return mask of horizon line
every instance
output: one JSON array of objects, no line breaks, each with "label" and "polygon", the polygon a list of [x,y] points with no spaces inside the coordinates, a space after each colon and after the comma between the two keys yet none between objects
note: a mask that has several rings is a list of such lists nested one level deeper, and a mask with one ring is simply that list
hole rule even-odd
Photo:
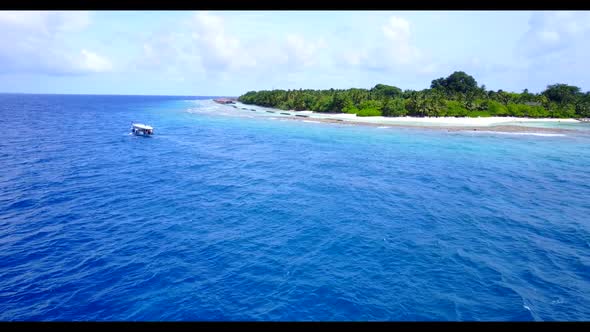
[{"label": "horizon line", "polygon": [[181,94],[177,95],[157,94],[124,94],[102,93],[45,93],[23,92],[0,92],[1,95],[13,94],[24,95],[65,95],[88,96],[144,96],[167,97],[200,97],[223,98],[237,98],[237,96],[210,95],[188,95]]}]

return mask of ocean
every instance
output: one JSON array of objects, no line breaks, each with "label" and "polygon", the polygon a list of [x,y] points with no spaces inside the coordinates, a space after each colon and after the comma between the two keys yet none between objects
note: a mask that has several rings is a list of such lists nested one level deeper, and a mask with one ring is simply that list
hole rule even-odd
[{"label": "ocean", "polygon": [[[570,321],[590,320],[590,135],[540,136],[371,127],[284,120],[279,115],[217,105],[207,97],[46,95],[0,94],[0,321]],[[132,121],[153,125],[155,136],[147,138],[128,135]]]}]

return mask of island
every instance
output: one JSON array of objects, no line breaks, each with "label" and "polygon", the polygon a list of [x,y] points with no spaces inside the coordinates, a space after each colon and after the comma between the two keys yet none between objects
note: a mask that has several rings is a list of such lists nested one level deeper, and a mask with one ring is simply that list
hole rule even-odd
[{"label": "island", "polygon": [[487,90],[485,85],[478,86],[477,81],[471,76],[462,71],[456,71],[447,77],[433,80],[429,89],[419,90],[403,90],[392,85],[378,84],[370,89],[351,88],[347,89],[312,90],[311,89],[250,91],[240,96],[237,100],[242,103],[285,110],[352,114],[359,117],[381,116],[386,117],[469,117],[473,118],[486,117],[545,118],[564,119],[577,119],[585,122],[590,116],[590,92],[583,93],[579,87],[566,84],[552,84],[540,93],[531,93],[526,89],[520,93],[512,92]]}]

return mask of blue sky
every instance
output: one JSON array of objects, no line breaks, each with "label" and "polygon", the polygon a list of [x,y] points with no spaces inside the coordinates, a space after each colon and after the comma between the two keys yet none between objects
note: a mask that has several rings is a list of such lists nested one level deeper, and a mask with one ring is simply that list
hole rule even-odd
[{"label": "blue sky", "polygon": [[239,95],[251,90],[280,88],[287,89],[310,88],[369,88],[379,83],[395,85],[403,89],[427,89],[433,79],[447,76],[455,70],[466,71],[489,89],[542,91],[548,84],[565,83],[579,86],[585,91],[590,90],[590,18],[590,12],[538,11],[308,11],[172,11],[18,12],[2,11],[0,19],[0,92],[118,94],[205,95]]}]

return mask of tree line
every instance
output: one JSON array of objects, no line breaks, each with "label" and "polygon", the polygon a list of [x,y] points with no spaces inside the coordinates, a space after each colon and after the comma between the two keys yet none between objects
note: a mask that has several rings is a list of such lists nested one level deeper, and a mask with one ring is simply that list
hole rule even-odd
[{"label": "tree line", "polygon": [[394,86],[379,84],[370,89],[340,89],[318,90],[303,89],[295,90],[273,90],[251,91],[237,98],[241,103],[297,111],[306,110],[329,113],[351,113],[360,116],[394,116],[440,117],[444,116],[465,117],[507,116],[539,118],[543,117],[558,118],[579,118],[590,117],[590,92],[583,93],[579,87],[563,84],[549,85],[542,93],[531,93],[526,89],[521,93],[486,90],[485,85],[479,86],[473,77],[461,71],[457,71],[445,78],[439,78],[432,81],[430,88],[418,91],[412,90],[403,90]]}]

